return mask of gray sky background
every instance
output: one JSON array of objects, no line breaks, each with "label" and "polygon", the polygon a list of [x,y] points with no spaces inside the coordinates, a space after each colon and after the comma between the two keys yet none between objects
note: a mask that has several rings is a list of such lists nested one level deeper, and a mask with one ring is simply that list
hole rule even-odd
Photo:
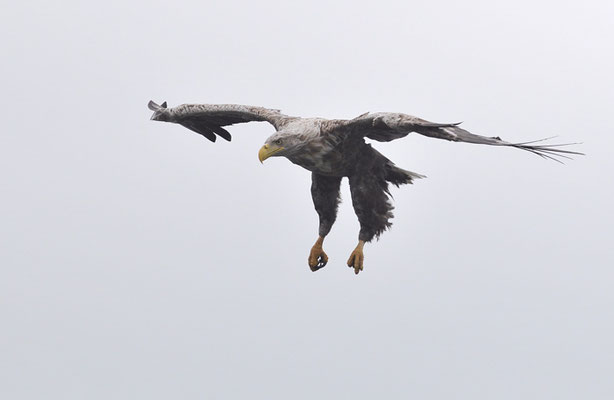
[{"label": "gray sky background", "polygon": [[[2,5],[1,105],[5,122],[0,144],[0,247],[0,396],[5,399],[236,399],[240,398],[609,399],[614,397],[613,193],[614,5],[611,1],[315,2],[148,2],[13,2]],[[319,273],[310,272],[305,259],[317,235],[317,218],[309,194],[310,174],[281,158],[259,164],[256,153],[273,128],[264,122],[232,127],[233,143],[211,143],[179,126],[150,122],[149,99],[175,106],[187,102],[252,104],[278,108],[291,115],[351,118],[367,111],[399,111],[436,121],[460,121],[473,132],[520,142],[559,134],[558,142],[579,141],[588,155],[562,166],[516,150],[445,142],[418,136],[375,146],[400,166],[429,176],[412,186],[393,190],[396,209],[393,229],[366,249],[365,271],[357,277],[344,265],[357,240],[358,226],[345,182],[339,218],[325,245],[331,263]]]}]

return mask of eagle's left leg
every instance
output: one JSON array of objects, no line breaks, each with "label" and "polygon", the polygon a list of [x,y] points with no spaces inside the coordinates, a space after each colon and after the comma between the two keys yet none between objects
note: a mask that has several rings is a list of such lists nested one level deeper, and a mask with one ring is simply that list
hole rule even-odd
[{"label": "eagle's left leg", "polygon": [[353,206],[360,223],[359,241],[356,247],[349,257],[347,264],[357,274],[363,270],[364,257],[363,250],[364,244],[371,241],[375,237],[377,237],[392,225],[389,221],[393,216],[392,212],[393,207],[389,200],[388,193],[388,185],[381,170],[375,167],[370,170],[357,173],[349,177],[350,188]]},{"label": "eagle's left leg", "polygon": [[319,236],[312,248],[308,259],[308,263],[312,271],[316,271],[324,267],[328,263],[328,258],[322,247],[324,239],[331,229],[336,219],[337,210],[340,199],[340,190],[341,177],[333,177],[312,173],[312,180],[311,193],[315,208],[319,216]]}]

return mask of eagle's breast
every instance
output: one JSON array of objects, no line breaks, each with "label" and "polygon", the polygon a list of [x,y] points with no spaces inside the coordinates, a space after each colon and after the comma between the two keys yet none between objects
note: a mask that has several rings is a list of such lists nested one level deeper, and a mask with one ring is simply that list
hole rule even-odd
[{"label": "eagle's breast", "polygon": [[310,171],[329,176],[347,176],[352,161],[351,150],[345,142],[345,135],[340,135],[333,132],[331,128],[335,125],[334,121],[321,118],[312,118],[308,119],[300,119],[294,121],[285,128],[289,131],[294,133],[300,138],[301,144],[296,150],[286,156],[290,161]]},{"label": "eagle's breast", "polygon": [[325,175],[336,176],[343,176],[347,174],[347,161],[344,155],[342,146],[322,137],[320,137],[308,141],[302,146],[300,151],[289,156],[290,161],[310,171]]}]

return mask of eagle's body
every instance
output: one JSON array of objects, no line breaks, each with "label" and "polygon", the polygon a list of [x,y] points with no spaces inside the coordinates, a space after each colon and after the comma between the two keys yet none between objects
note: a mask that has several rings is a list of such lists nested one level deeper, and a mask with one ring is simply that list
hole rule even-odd
[{"label": "eagle's body", "polygon": [[360,223],[359,243],[347,263],[358,273],[363,267],[363,246],[391,226],[392,206],[389,200],[388,182],[397,186],[410,183],[423,176],[400,168],[365,142],[365,137],[379,141],[389,141],[403,137],[412,132],[448,140],[491,145],[516,147],[551,159],[579,153],[560,149],[555,145],[534,145],[530,142],[517,144],[506,142],[497,137],[486,137],[472,134],[453,124],[432,123],[412,116],[396,113],[368,113],[351,120],[331,120],[320,118],[302,118],[283,115],[278,110],[238,105],[183,105],[168,109],[165,102],[160,106],[150,101],[149,108],[154,111],[153,120],[178,123],[202,135],[212,141],[216,141],[216,135],[230,141],[231,136],[222,126],[252,121],[268,121],[278,131],[269,137],[259,153],[261,162],[272,156],[283,156],[312,173],[312,198],[320,220],[319,237],[312,249],[308,261],[311,269],[315,271],[326,265],[328,259],[322,248],[323,239],[329,232],[336,218],[337,209],[340,199],[339,194],[340,184],[343,177],[349,178],[352,203]]},{"label": "eagle's body", "polygon": [[300,136],[301,142],[296,151],[286,156],[291,162],[317,174],[338,177],[350,177],[361,164],[360,160],[368,154],[371,158],[376,156],[376,151],[366,144],[362,137],[353,137],[346,132],[342,134],[331,134],[330,131],[334,131],[340,125],[334,121],[310,118],[293,121],[284,126],[284,131],[295,132],[303,132]]}]

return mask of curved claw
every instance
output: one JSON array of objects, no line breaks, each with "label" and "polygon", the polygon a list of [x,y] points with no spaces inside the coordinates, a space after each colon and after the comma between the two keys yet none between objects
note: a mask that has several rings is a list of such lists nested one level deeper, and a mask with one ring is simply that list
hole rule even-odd
[{"label": "curved claw", "polygon": [[328,259],[327,255],[323,251],[319,254],[317,254],[312,257],[311,254],[309,258],[309,263],[310,269],[314,272],[322,268],[327,265]]},{"label": "curved claw", "polygon": [[347,263],[348,267],[353,268],[356,275],[357,274],[364,269],[364,254],[363,252],[364,242],[361,240],[350,256]]},{"label": "curved claw", "polygon": [[323,240],[318,239],[318,240],[311,249],[310,254],[308,258],[308,262],[310,269],[314,272],[322,268],[327,265],[328,261],[328,257],[322,248],[322,244]]}]

